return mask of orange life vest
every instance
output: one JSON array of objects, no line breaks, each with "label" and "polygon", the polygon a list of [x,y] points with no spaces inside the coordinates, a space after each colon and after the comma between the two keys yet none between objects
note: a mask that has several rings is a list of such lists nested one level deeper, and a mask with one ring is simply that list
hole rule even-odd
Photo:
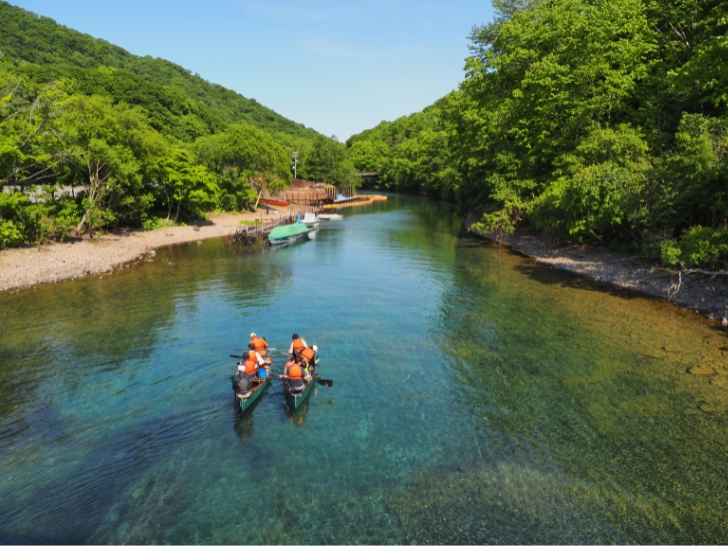
[{"label": "orange life vest", "polygon": [[255,351],[261,352],[261,351],[265,350],[268,346],[267,342],[264,339],[255,337],[252,341],[255,347]]},{"label": "orange life vest", "polygon": [[300,351],[305,348],[304,342],[299,338],[294,340],[293,339],[292,348],[293,346],[293,351],[296,352]]},{"label": "orange life vest", "polygon": [[258,362],[254,351],[248,351],[248,358],[245,362],[245,373],[251,375],[256,373],[257,367]]},{"label": "orange life vest", "polygon": [[289,368],[288,373],[289,379],[296,380],[303,380],[303,371],[302,367],[298,364],[294,364]]},{"label": "orange life vest", "polygon": [[307,361],[312,362],[315,354],[312,348],[306,348],[301,352],[301,356],[307,360]]}]

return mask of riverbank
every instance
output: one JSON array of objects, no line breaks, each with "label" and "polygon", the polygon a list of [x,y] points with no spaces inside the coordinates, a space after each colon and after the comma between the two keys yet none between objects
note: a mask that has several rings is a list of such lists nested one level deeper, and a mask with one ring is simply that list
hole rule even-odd
[{"label": "riverbank", "polygon": [[471,213],[466,219],[466,228],[477,235],[507,246],[539,263],[575,273],[612,286],[667,300],[683,308],[698,312],[712,320],[721,320],[724,325],[728,325],[728,279],[700,274],[685,274],[665,269],[656,264],[637,257],[629,257],[600,248],[560,241],[545,235],[536,235],[522,228],[511,234],[488,235],[472,229],[479,216]]},{"label": "riverbank", "polygon": [[[232,235],[241,225],[241,221],[260,219],[270,222],[280,217],[276,214],[266,215],[259,212],[253,212],[212,215],[208,220],[196,222],[186,226],[176,226],[149,231],[137,230],[121,230],[104,233],[93,239],[81,238],[61,243],[0,251],[0,292],[13,291],[38,285],[108,273],[116,269],[154,256],[154,250],[160,247]],[[304,212],[308,207],[296,207],[295,212]],[[289,213],[288,208],[280,208],[280,215]]]}]

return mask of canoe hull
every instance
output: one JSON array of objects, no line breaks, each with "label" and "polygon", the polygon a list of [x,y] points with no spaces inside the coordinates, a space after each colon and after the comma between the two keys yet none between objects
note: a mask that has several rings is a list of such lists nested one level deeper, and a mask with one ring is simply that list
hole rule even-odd
[{"label": "canoe hull", "polygon": [[255,388],[247,398],[243,398],[237,397],[240,407],[241,411],[244,412],[252,406],[264,393],[267,389],[271,381],[269,379],[265,381],[260,383],[259,386]]},{"label": "canoe hull", "polygon": [[278,206],[286,207],[290,204],[286,201],[280,201],[264,199],[260,199],[259,203],[264,204]]},{"label": "canoe hull", "polygon": [[298,409],[305,401],[310,395],[314,389],[315,381],[313,377],[306,387],[302,392],[298,394],[294,394],[290,392],[289,387],[288,381],[285,382],[284,394],[288,404],[291,409],[294,410]]}]

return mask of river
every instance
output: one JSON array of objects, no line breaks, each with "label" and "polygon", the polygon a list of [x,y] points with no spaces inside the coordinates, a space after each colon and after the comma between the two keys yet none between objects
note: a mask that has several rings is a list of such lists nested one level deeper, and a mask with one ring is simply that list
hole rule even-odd
[{"label": "river", "polygon": [[[0,296],[0,537],[2,543],[337,543],[725,543],[728,463],[725,426],[728,409],[728,341],[724,330],[666,303],[612,290],[567,273],[552,270],[462,231],[462,219],[440,202],[391,194],[388,201],[344,212],[345,220],[322,226],[315,240],[277,249],[229,247],[216,240],[158,250],[155,260],[107,276],[71,281]],[[247,341],[250,331],[266,337],[274,348],[287,349],[294,331],[320,348],[320,376],[334,381],[331,388],[320,386],[298,412],[288,412],[280,383],[275,382],[249,414],[241,415],[233,403],[229,380],[236,363],[228,355]]]}]

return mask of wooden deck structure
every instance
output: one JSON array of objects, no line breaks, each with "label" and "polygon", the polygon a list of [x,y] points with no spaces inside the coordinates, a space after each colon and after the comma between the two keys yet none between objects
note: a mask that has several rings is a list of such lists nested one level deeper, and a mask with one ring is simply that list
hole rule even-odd
[{"label": "wooden deck structure", "polygon": [[263,242],[267,240],[267,236],[271,232],[273,228],[283,225],[291,224],[297,221],[299,215],[295,214],[291,214],[270,222],[258,225],[240,226],[233,235],[230,236],[230,242],[238,244],[252,244],[258,242]]},{"label": "wooden deck structure", "polygon": [[337,187],[322,183],[298,179],[294,179],[292,183],[292,188],[285,190],[272,198],[294,204],[305,205],[319,208],[326,204],[332,203],[338,194],[342,194],[346,197],[350,197],[356,194],[353,187]]}]

